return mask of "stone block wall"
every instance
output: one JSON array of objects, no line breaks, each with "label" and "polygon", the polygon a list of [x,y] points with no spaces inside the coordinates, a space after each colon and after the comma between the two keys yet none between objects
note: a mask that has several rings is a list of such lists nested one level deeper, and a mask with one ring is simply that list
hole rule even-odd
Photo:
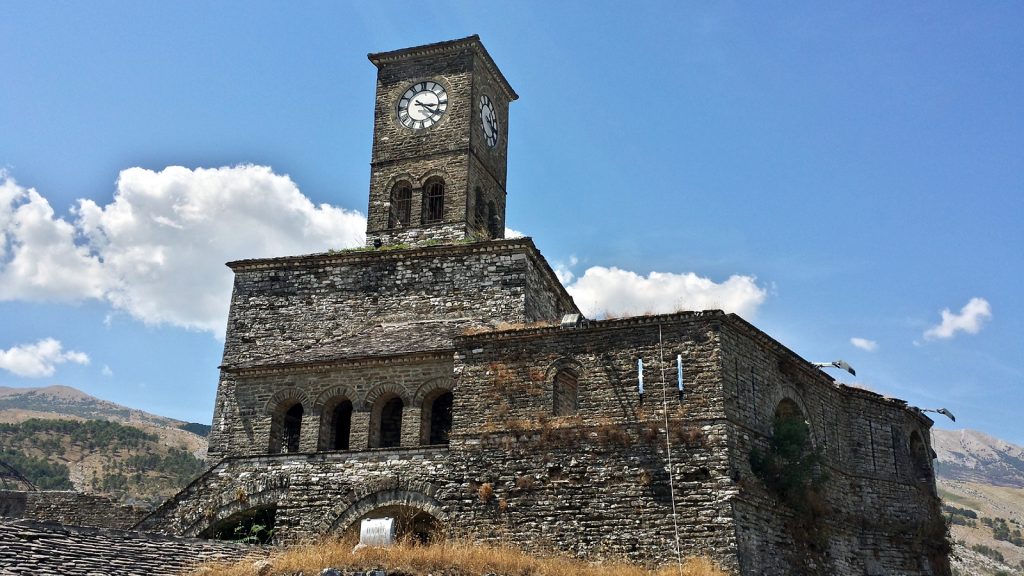
[{"label": "stone block wall", "polygon": [[127,528],[132,526],[149,512],[145,509],[117,503],[104,496],[70,491],[0,491],[0,517],[82,526],[120,528]]},{"label": "stone block wall", "polygon": [[[210,457],[259,453],[268,449],[268,402],[301,397],[305,403],[303,449],[317,446],[315,427],[320,415],[311,409],[317,398],[333,389],[346,390],[362,413],[369,409],[363,396],[376,387],[387,387],[414,404],[419,388],[451,377],[452,337],[468,329],[504,323],[557,322],[564,313],[579,312],[529,238],[395,250],[372,250],[289,258],[243,261],[230,264],[236,274],[210,442]],[[419,423],[411,421],[402,428],[409,431],[402,445],[416,445]],[[447,351],[447,361],[421,360],[418,355]],[[358,360],[361,364],[340,369]]]},{"label": "stone block wall", "polygon": [[[737,317],[722,328],[723,389],[728,413],[732,467],[743,488],[735,503],[742,572],[770,575],[791,574],[795,564],[808,574],[949,574],[948,562],[937,546],[942,532],[928,442],[931,420],[898,400],[884,398],[872,392],[838,385],[829,376]],[[752,473],[749,457],[752,449],[768,450],[776,409],[785,400],[796,404],[809,425],[812,443],[823,457],[822,471],[828,476],[821,490],[823,512],[815,531],[827,535],[827,550],[808,550],[808,543],[790,521],[791,515]],[[911,438],[916,435],[924,444],[915,456],[911,448]]]}]

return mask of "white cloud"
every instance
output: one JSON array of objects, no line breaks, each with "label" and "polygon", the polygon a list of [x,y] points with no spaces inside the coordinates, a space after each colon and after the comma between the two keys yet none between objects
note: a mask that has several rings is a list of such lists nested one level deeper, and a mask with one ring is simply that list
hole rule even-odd
[{"label": "white cloud", "polygon": [[76,244],[76,228],[63,219],[54,217],[54,212],[47,200],[32,189],[23,188],[5,174],[0,172],[0,300],[24,299],[29,300],[75,300],[101,297],[108,287],[108,279],[105,275],[100,260],[85,246]]},{"label": "white cloud", "polygon": [[878,346],[876,341],[858,337],[851,337],[850,341],[852,345],[860,349],[871,352],[876,350]]},{"label": "white cloud", "polygon": [[525,234],[517,230],[510,228],[506,227],[504,233],[504,238],[508,239],[512,239],[525,237]]},{"label": "white cloud", "polygon": [[102,206],[91,200],[79,200],[74,223],[55,217],[47,201],[31,189],[23,189],[5,174],[0,174],[0,300],[60,300],[103,299],[147,324],[167,324],[221,334],[225,327],[232,277],[224,263],[231,260],[307,253],[362,245],[366,220],[361,214],[324,204],[315,206],[287,176],[274,174],[269,167],[247,165],[209,169],[166,168],[160,171],[132,168],[121,171],[112,203]]},{"label": "white cloud", "polygon": [[87,354],[75,351],[63,351],[62,343],[52,338],[46,338],[35,343],[13,347],[7,350],[0,350],[0,368],[19,376],[36,378],[50,376],[55,373],[56,365],[68,362],[83,364],[89,364],[89,358]]},{"label": "white cloud", "polygon": [[568,263],[558,261],[554,263],[553,269],[559,282],[566,286],[574,280],[575,276],[571,269],[574,266],[579,262],[575,255],[571,255]]},{"label": "white cloud", "polygon": [[588,269],[566,288],[585,315],[591,317],[629,315],[647,313],[668,313],[680,310],[720,309],[750,318],[767,297],[767,290],[757,284],[755,277],[735,275],[720,283],[689,273],[674,273],[652,272],[645,277],[625,270],[595,266]]},{"label": "white cloud", "polygon": [[991,308],[989,302],[983,298],[974,297],[961,310],[959,314],[952,313],[948,308],[941,311],[942,322],[925,331],[923,335],[926,340],[939,339],[951,339],[959,330],[971,334],[975,334],[979,332],[984,322],[992,317]]},{"label": "white cloud", "polygon": [[102,366],[101,374],[104,376],[109,377],[113,376],[113,372],[111,368],[107,365]]}]

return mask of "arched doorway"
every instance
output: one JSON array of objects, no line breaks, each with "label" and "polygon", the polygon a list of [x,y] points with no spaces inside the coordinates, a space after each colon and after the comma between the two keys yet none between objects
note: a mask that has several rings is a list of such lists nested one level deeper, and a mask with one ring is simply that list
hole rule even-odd
[{"label": "arched doorway", "polygon": [[353,403],[345,397],[337,397],[327,402],[322,411],[322,417],[319,446],[321,450],[348,450],[350,447],[351,425],[353,409]]}]

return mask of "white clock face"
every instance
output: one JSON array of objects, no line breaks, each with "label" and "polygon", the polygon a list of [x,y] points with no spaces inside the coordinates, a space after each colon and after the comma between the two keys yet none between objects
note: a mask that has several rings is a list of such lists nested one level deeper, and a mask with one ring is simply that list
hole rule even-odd
[{"label": "white clock face", "polygon": [[439,83],[431,81],[423,81],[413,85],[406,90],[399,100],[397,110],[398,118],[402,125],[415,130],[424,129],[434,125],[441,119],[448,106],[448,99],[446,91]]},{"label": "white clock face", "polygon": [[494,147],[497,142],[499,132],[497,119],[492,102],[487,95],[481,95],[479,108],[480,112],[481,126],[486,142],[489,147]]}]

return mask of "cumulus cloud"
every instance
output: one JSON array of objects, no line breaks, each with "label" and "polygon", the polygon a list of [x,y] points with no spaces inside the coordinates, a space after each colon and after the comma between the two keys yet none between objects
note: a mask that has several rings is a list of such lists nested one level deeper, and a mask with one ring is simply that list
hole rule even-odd
[{"label": "cumulus cloud", "polygon": [[850,341],[852,345],[860,349],[871,352],[876,350],[878,346],[876,341],[858,337],[851,337]]},{"label": "cumulus cloud", "polygon": [[959,314],[954,314],[947,308],[941,311],[942,322],[926,330],[923,335],[926,340],[941,339],[949,339],[955,336],[957,332],[961,331],[971,334],[976,334],[981,330],[983,323],[992,317],[991,308],[989,302],[983,298],[974,297],[961,310]]},{"label": "cumulus cloud", "polygon": [[748,317],[752,316],[767,297],[767,290],[756,283],[756,279],[750,276],[733,275],[721,284],[692,273],[674,273],[652,272],[646,276],[613,267],[594,266],[589,268],[579,278],[568,277],[573,281],[565,286],[584,314],[590,317],[629,315],[647,313],[667,313],[682,310],[720,309]]},{"label": "cumulus cloud", "polygon": [[0,350],[0,368],[19,376],[35,378],[51,376],[55,373],[56,365],[68,362],[80,364],[89,364],[89,358],[87,354],[75,351],[64,351],[61,342],[52,338],[46,338],[35,343],[13,347],[6,350]]},{"label": "cumulus cloud", "polygon": [[517,230],[510,228],[506,227],[504,233],[504,238],[508,239],[512,239],[525,237],[525,234]]},{"label": "cumulus cloud", "polygon": [[121,171],[112,203],[101,205],[91,200],[79,200],[73,223],[55,216],[47,201],[33,190],[20,187],[11,177],[0,173],[0,300],[67,300],[102,299],[145,323],[170,325],[221,333],[225,326],[232,276],[223,263],[231,260],[308,253],[363,244],[366,219],[361,214],[324,204],[314,205],[288,176],[274,174],[269,167],[247,165],[207,169],[168,167],[160,171],[132,168]]}]

